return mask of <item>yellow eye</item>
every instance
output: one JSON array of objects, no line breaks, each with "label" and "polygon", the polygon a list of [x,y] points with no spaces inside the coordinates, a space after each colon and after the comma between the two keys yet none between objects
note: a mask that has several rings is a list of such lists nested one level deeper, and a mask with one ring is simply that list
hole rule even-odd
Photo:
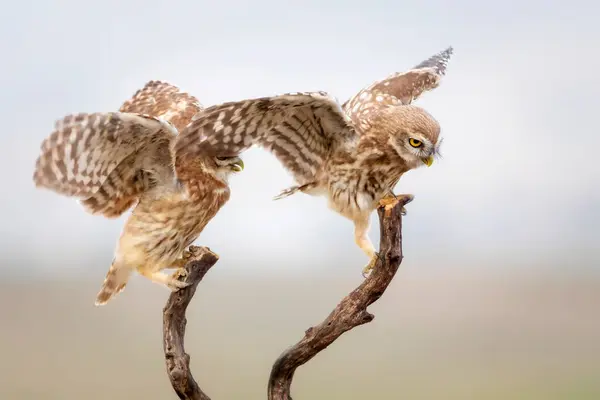
[{"label": "yellow eye", "polygon": [[417,148],[422,146],[422,142],[416,139],[410,138],[409,140],[409,144],[413,147]]}]

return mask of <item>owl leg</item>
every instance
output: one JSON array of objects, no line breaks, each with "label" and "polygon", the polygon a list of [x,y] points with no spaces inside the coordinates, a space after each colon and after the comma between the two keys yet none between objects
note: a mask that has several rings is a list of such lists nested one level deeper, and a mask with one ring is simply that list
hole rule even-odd
[{"label": "owl leg", "polygon": [[183,269],[189,260],[192,254],[189,250],[184,250],[182,257],[176,260],[170,265],[163,268],[164,269],[168,268]]},{"label": "owl leg", "polygon": [[365,217],[354,221],[355,229],[355,241],[357,245],[361,248],[370,259],[369,263],[367,265],[362,272],[364,277],[368,276],[368,275],[375,265],[378,258],[378,254],[375,249],[368,235],[368,230],[370,226],[369,216]]},{"label": "owl leg", "polygon": [[138,272],[155,283],[167,286],[169,288],[173,291],[186,287],[190,285],[190,283],[184,282],[177,279],[181,274],[181,269],[177,270],[174,274],[170,275],[164,273],[164,272],[143,268],[144,269],[138,269]]},{"label": "owl leg", "polygon": [[[154,269],[150,269],[142,268],[138,269],[139,273],[156,283],[162,284],[167,286],[173,290],[184,287],[190,286],[179,279],[187,277],[187,272],[184,268],[193,253],[185,249],[181,258],[177,259],[172,263],[168,265],[164,265]],[[177,269],[170,276],[161,271],[167,269]]]},{"label": "owl leg", "polygon": [[172,265],[164,267],[163,269],[173,268],[177,270],[171,274],[170,277],[177,281],[181,283],[180,278],[184,278],[188,275],[185,267],[192,255],[192,253],[188,250],[184,250],[182,257],[176,260]]}]

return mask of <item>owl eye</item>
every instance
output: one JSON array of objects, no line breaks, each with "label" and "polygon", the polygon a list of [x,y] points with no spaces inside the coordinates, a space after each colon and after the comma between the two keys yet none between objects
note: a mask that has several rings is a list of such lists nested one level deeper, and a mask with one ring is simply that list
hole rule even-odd
[{"label": "owl eye", "polygon": [[417,148],[421,147],[424,144],[421,141],[416,139],[410,138],[409,141],[409,143],[412,147]]}]

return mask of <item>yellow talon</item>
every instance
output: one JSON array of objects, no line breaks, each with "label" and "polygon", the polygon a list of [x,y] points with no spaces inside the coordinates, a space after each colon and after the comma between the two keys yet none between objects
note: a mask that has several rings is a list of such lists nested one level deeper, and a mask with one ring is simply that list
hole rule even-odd
[{"label": "yellow talon", "polygon": [[[384,196],[380,201],[379,204],[384,207],[390,206],[394,204],[404,197],[409,199],[406,201],[406,205],[407,204],[411,201],[412,201],[413,195],[405,194],[396,195],[392,192],[390,192]],[[401,215],[405,216],[407,213],[406,208],[402,205],[401,211]]]}]

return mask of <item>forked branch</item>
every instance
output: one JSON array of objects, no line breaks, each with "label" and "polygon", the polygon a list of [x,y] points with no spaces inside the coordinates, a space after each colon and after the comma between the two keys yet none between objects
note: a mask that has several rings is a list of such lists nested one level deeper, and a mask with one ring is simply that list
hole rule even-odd
[{"label": "forked branch", "polygon": [[378,262],[369,275],[358,287],[345,297],[341,301],[325,320],[318,325],[307,330],[303,339],[282,353],[273,365],[268,386],[268,400],[292,400],[290,391],[294,374],[297,368],[307,362],[332,343],[345,332],[374,320],[374,315],[367,312],[367,307],[379,299],[383,294],[395,275],[403,258],[402,249],[402,216],[404,205],[412,201],[413,195],[399,195],[396,200],[387,201],[377,209],[380,223],[380,256]]},{"label": "forked branch", "polygon": [[163,310],[163,347],[165,356],[167,372],[173,388],[181,400],[210,400],[210,397],[203,392],[193,377],[189,366],[190,357],[184,350],[184,339],[187,320],[185,315],[187,307],[194,295],[197,286],[211,267],[218,261],[218,256],[206,247],[191,246],[189,250],[192,254],[189,262],[184,267],[187,275],[179,277],[192,285],[171,293]]},{"label": "forked branch", "polygon": [[[303,339],[282,353],[273,365],[268,386],[268,400],[291,400],[290,390],[294,374],[297,368],[307,362],[332,343],[345,332],[373,320],[374,316],[367,311],[367,307],[380,298],[394,277],[402,260],[402,215],[404,206],[414,198],[409,195],[403,195],[381,205],[378,209],[381,233],[379,259],[371,273],[357,288],[345,297],[322,323],[307,330]],[[186,324],[186,309],[194,295],[198,285],[208,271],[218,260],[218,256],[207,248],[192,246],[190,250],[192,256],[185,267],[187,275],[179,277],[192,285],[171,293],[163,310],[163,345],[168,376],[174,389],[180,399],[189,400],[210,400],[209,396],[202,391],[192,375],[189,364],[191,359],[184,349],[184,339]]]}]

